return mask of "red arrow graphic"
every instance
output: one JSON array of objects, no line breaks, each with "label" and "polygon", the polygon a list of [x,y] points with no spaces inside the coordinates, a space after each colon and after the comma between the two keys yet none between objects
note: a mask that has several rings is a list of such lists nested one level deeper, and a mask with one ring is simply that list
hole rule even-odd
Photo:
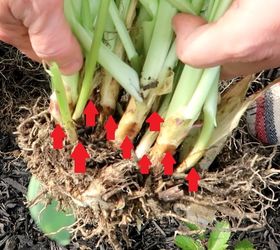
[{"label": "red arrow graphic", "polygon": [[173,167],[176,162],[175,160],[170,152],[167,152],[164,157],[162,161],[160,162],[163,164],[164,168],[164,175],[166,175],[171,176],[173,173]]},{"label": "red arrow graphic", "polygon": [[118,126],[113,117],[111,116],[109,116],[109,117],[104,126],[104,127],[106,131],[106,137],[108,141],[115,140],[115,132]]},{"label": "red arrow graphic", "polygon": [[160,126],[162,122],[164,122],[163,118],[156,112],[153,112],[150,117],[145,121],[150,124],[150,131],[160,131]]},{"label": "red arrow graphic", "polygon": [[62,149],[63,147],[63,143],[64,139],[66,136],[66,135],[60,125],[57,124],[53,131],[52,130],[51,136],[53,139],[53,149]]},{"label": "red arrow graphic", "polygon": [[152,164],[148,157],[145,154],[138,163],[138,164],[140,168],[140,172],[142,175],[146,175],[150,173],[149,172],[150,167]]},{"label": "red arrow graphic", "polygon": [[90,156],[86,150],[82,143],[78,143],[76,147],[74,149],[71,155],[71,158],[73,158],[75,163],[74,168],[74,172],[77,173],[82,173],[82,174],[86,172],[86,159],[90,157]]},{"label": "red arrow graphic", "polygon": [[134,147],[130,139],[126,136],[126,137],[120,146],[120,147],[122,150],[122,154],[124,159],[130,159],[131,157],[131,152],[133,148],[134,150]]},{"label": "red arrow graphic", "polygon": [[86,125],[87,127],[91,127],[95,126],[96,123],[95,119],[97,114],[98,115],[99,113],[96,107],[92,101],[90,100],[84,110],[84,112],[83,112],[86,118]]},{"label": "red arrow graphic", "polygon": [[189,192],[197,192],[198,190],[198,183],[200,179],[200,177],[195,168],[192,168],[189,172],[187,176],[186,175],[186,179],[189,183]]}]

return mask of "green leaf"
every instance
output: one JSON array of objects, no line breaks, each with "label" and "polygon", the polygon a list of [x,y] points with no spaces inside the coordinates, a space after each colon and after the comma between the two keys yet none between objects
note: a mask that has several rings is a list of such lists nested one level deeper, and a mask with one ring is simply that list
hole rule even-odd
[{"label": "green leaf", "polygon": [[200,228],[195,224],[189,223],[185,223],[186,226],[192,231],[200,230]]},{"label": "green leaf", "polygon": [[193,239],[191,237],[187,236],[178,235],[177,237],[176,235],[175,242],[176,246],[177,246],[183,250],[202,250],[204,249],[199,242],[197,242]]},{"label": "green leaf", "polygon": [[249,240],[245,239],[246,240],[243,240],[237,243],[234,249],[237,250],[254,250],[254,246],[253,245]]},{"label": "green leaf", "polygon": [[[45,234],[51,239],[56,241],[59,244],[64,246],[69,244],[71,235],[69,231],[65,228],[72,225],[75,221],[75,217],[71,214],[66,213],[57,210],[57,206],[58,202],[56,200],[52,200],[50,204],[45,207],[45,205],[41,203],[37,203],[36,205],[30,207],[30,212],[31,216],[34,220],[37,225],[42,231]],[[42,187],[40,182],[33,176],[32,176],[28,187],[27,200],[30,201],[36,198],[41,191]]]},{"label": "green leaf", "polygon": [[[186,227],[191,231],[196,231],[201,230],[201,228],[195,224],[189,223],[185,223]],[[202,241],[204,241],[206,238],[205,231],[200,232],[202,233],[197,234],[197,238]]]},{"label": "green leaf", "polygon": [[227,243],[229,239],[231,234],[229,230],[230,228],[230,226],[228,222],[227,221],[224,221],[217,223],[214,229],[210,234],[210,237],[208,243],[208,250],[224,250],[228,247]]}]

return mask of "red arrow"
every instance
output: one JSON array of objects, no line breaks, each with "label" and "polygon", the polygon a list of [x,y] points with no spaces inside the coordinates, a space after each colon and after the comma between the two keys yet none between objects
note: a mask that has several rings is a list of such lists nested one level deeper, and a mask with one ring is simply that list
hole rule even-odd
[{"label": "red arrow", "polygon": [[148,157],[145,154],[138,163],[138,164],[140,168],[140,172],[142,175],[146,175],[149,174],[149,169],[152,164]]},{"label": "red arrow", "polygon": [[91,127],[95,126],[96,122],[95,119],[97,114],[99,114],[99,113],[96,107],[92,101],[90,100],[85,108],[83,113],[85,114],[86,118],[86,125],[87,127]]},{"label": "red arrow", "polygon": [[162,161],[160,162],[163,164],[164,168],[164,175],[169,175],[170,177],[173,173],[173,167],[176,162],[175,160],[170,152],[167,152],[164,157]]},{"label": "red arrow", "polygon": [[74,172],[77,173],[85,173],[86,171],[86,159],[90,157],[90,156],[86,150],[82,143],[78,143],[76,147],[74,149],[71,155],[71,156],[74,160],[75,163],[74,168]]},{"label": "red arrow", "polygon": [[126,137],[120,146],[120,147],[122,150],[123,158],[126,159],[130,159],[131,157],[131,152],[133,148],[134,150],[134,147],[130,139],[126,136]]},{"label": "red arrow", "polygon": [[150,124],[150,131],[160,131],[160,124],[165,121],[163,119],[158,113],[154,112],[153,112],[150,117],[145,121]]},{"label": "red arrow", "polygon": [[186,177],[186,179],[189,183],[189,192],[197,192],[198,190],[198,183],[200,179],[200,177],[195,168],[192,168]]},{"label": "red arrow", "polygon": [[63,147],[63,143],[64,139],[66,136],[66,135],[60,125],[57,124],[53,131],[52,130],[51,136],[53,139],[53,149],[62,149]]},{"label": "red arrow", "polygon": [[111,116],[110,115],[104,126],[106,130],[106,137],[108,141],[115,140],[115,132],[118,126],[113,117]]}]

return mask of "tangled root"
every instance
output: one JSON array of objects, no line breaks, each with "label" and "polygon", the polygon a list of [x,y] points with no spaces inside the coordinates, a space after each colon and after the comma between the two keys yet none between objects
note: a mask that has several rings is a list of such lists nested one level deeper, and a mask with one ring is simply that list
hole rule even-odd
[{"label": "tangled root", "polygon": [[[72,229],[75,236],[81,235],[86,239],[96,236],[100,237],[100,240],[106,238],[115,249],[122,249],[121,242],[131,245],[126,233],[130,224],[139,226],[146,219],[170,216],[181,220],[206,226],[214,217],[225,218],[231,221],[233,230],[245,230],[249,227],[261,227],[265,225],[266,210],[276,201],[273,188],[280,184],[275,178],[280,172],[272,167],[272,161],[259,155],[253,157],[249,153],[232,163],[217,167],[208,172],[202,170],[201,174],[200,191],[195,194],[188,194],[185,179],[164,178],[161,184],[151,176],[145,177],[140,174],[136,162],[123,160],[119,151],[113,148],[98,132],[92,133],[83,129],[80,130],[80,138],[91,157],[87,163],[87,170],[85,174],[75,174],[73,170],[73,162],[70,156],[73,147],[67,143],[63,150],[53,150],[50,135],[53,125],[49,113],[42,108],[37,107],[34,114],[25,120],[18,128],[18,140],[29,169],[43,185],[45,191],[58,201],[61,209],[71,208],[76,217],[76,222]],[[117,236],[122,235],[122,241]]]},{"label": "tangled root", "polygon": [[[0,41],[0,94],[1,98],[0,119],[0,132],[4,131],[10,133],[14,132],[21,118],[31,115],[30,108],[38,103],[41,105],[46,105],[48,98],[48,93],[50,90],[48,81],[46,75],[38,63],[31,62],[30,60],[16,49]],[[39,100],[38,97],[42,97]]]}]

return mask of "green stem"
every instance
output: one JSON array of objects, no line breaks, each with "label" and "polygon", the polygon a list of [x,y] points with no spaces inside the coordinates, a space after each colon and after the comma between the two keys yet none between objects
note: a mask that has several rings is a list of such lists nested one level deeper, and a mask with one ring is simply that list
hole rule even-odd
[{"label": "green stem", "polygon": [[220,3],[220,4],[215,14],[215,16],[213,21],[215,21],[219,19],[226,11],[230,6],[231,5],[233,0],[222,0]]},{"label": "green stem", "polygon": [[[209,12],[210,16],[208,18],[207,16],[207,21],[210,22],[214,21],[216,20],[215,16],[220,4],[221,0],[216,0],[215,0],[213,5],[211,9],[210,9],[211,11]],[[225,0],[222,0],[223,1]]]},{"label": "green stem", "polygon": [[115,26],[111,17],[109,16],[107,19],[105,27],[103,39],[104,43],[108,49],[109,48],[112,52],[114,48],[115,48],[117,39],[118,37],[116,31]]},{"label": "green stem", "polygon": [[179,112],[182,112],[182,117],[184,117],[184,120],[190,120],[197,119],[205,102],[206,99],[211,88],[215,82],[220,73],[220,66],[216,66],[218,67],[208,68],[206,71],[205,69],[198,84],[196,89],[187,105],[185,107],[183,106]]},{"label": "green stem", "polygon": [[82,0],[81,3],[81,22],[83,26],[89,30],[92,30],[93,26],[93,22],[90,9],[89,0]]},{"label": "green stem", "polygon": [[130,100],[126,109],[126,111],[123,115],[119,123],[118,129],[116,130],[115,139],[116,144],[121,143],[127,135],[131,139],[135,138],[140,130],[155,101],[159,98],[159,96],[167,93],[171,91],[174,77],[172,72],[177,62],[175,46],[171,46],[162,68],[158,75],[157,84],[156,86],[152,86],[143,92],[143,95],[146,97],[142,103],[136,102],[132,97]]},{"label": "green stem", "polygon": [[181,12],[187,13],[195,15],[199,14],[198,13],[195,9],[190,1],[191,0],[168,0],[170,3],[171,4]]},{"label": "green stem", "polygon": [[189,154],[188,156],[183,162],[177,169],[176,171],[177,173],[181,173],[186,171],[195,165],[203,155],[206,149],[210,139],[216,126],[217,100],[218,102],[218,80],[219,80],[218,76],[217,76],[205,102],[203,109],[203,126],[200,134],[192,150]]},{"label": "green stem", "polygon": [[141,70],[140,69],[139,56],[135,48],[128,31],[120,15],[117,7],[113,0],[112,1],[109,8],[110,15],[112,19],[119,36],[120,40],[121,40],[124,47],[129,60],[132,64],[133,68],[137,71]]},{"label": "green stem", "polygon": [[58,65],[54,62],[50,68],[52,83],[53,88],[57,99],[60,113],[63,126],[68,137],[71,143],[76,143],[77,139],[77,135],[74,123],[71,117],[71,114],[70,109],[68,105],[67,98],[65,90],[60,71],[59,70]]},{"label": "green stem", "polygon": [[[116,55],[102,43],[100,48],[98,57],[98,61],[104,69],[108,71],[124,89],[138,101],[140,102],[143,100],[140,94],[140,87],[138,74],[135,70],[125,63]],[[92,41],[92,37],[93,37],[92,33],[85,29],[77,20],[74,15],[73,10],[69,4],[66,4],[65,9],[65,13],[70,24],[76,36],[84,50],[85,54],[89,53],[91,47]],[[65,3],[70,3],[66,0],[65,0]]]},{"label": "green stem", "polygon": [[[175,73],[173,82],[172,91],[166,95],[162,97],[163,100],[161,101],[160,106],[158,110],[158,114],[164,119],[165,119],[167,111],[175,89],[180,77],[184,67],[182,64],[178,64],[178,65],[174,71]],[[146,154],[147,154],[154,143],[159,133],[160,132],[155,132],[148,130],[147,130],[143,137],[141,139],[135,151],[136,156],[140,159]]]},{"label": "green stem", "polygon": [[82,1],[72,0],[65,0],[64,3],[64,8],[68,9],[70,5],[73,12],[73,17],[77,18],[77,21],[78,19],[80,23],[81,21],[81,13],[82,5]]},{"label": "green stem", "polygon": [[176,45],[175,41],[174,41],[171,46],[166,57],[166,59],[161,70],[158,78],[159,82],[159,87],[161,83],[162,84],[168,75],[170,71],[174,69],[178,62],[178,60],[176,52]]},{"label": "green stem", "polygon": [[204,18],[208,21],[212,11],[214,4],[216,0],[208,0],[210,1],[206,2],[206,9],[204,14],[203,15]]},{"label": "green stem", "polygon": [[198,16],[199,15],[201,11],[204,6],[205,2],[205,0],[193,0],[192,3],[193,8],[195,12],[195,14],[196,12]]},{"label": "green stem", "polygon": [[141,81],[141,85],[144,86],[157,81],[163,65],[170,49],[173,38],[173,30],[171,25],[173,16],[177,13],[176,9],[169,4],[167,0],[161,0],[159,3],[158,13],[157,14],[155,26],[149,50],[143,67]]},{"label": "green stem", "polygon": [[[69,75],[61,75],[64,86],[66,91],[66,95],[68,98],[68,103],[72,105],[73,109],[74,108],[77,102],[78,97],[79,85],[79,81],[80,77],[79,73],[75,73],[77,74]],[[68,93],[67,91],[68,89]],[[73,110],[72,111],[73,113]]]},{"label": "green stem", "polygon": [[[100,4],[102,0],[89,0],[90,9],[91,13],[92,25],[93,28],[94,26],[94,24],[98,15],[99,10],[100,6]],[[76,1],[78,0],[73,0]],[[82,1],[84,0],[79,0]]]},{"label": "green stem", "polygon": [[[113,78],[109,72],[105,71],[105,75],[100,90],[100,103],[103,109],[100,118],[102,122],[112,113],[113,113],[116,107],[117,101],[119,94],[120,87],[116,80]],[[122,19],[125,23],[127,29],[130,30],[134,20],[135,16],[135,12],[137,4],[137,0],[121,0],[119,4],[119,9],[120,15]],[[119,38],[113,40],[115,44],[114,48],[114,52],[119,58],[123,60],[124,54],[124,48]]]},{"label": "green stem", "polygon": [[167,112],[167,118],[171,117],[180,110],[182,106],[187,105],[188,103],[191,99],[200,80],[203,73],[203,69],[196,69],[186,65],[183,70],[178,83]]},{"label": "green stem", "polygon": [[118,6],[118,8],[120,15],[121,16],[124,21],[125,19],[125,18],[127,15],[128,14],[131,3],[131,0],[120,0],[120,2]]},{"label": "green stem", "polygon": [[141,5],[142,5],[151,17],[154,17],[156,14],[158,10],[159,0],[155,0],[151,1],[152,0],[140,0]]},{"label": "green stem", "polygon": [[213,0],[215,1],[211,3],[211,7],[210,5],[209,8],[208,16],[206,16],[207,21],[210,22],[217,21],[226,11],[232,3],[232,0]]},{"label": "green stem", "polygon": [[85,68],[85,74],[77,104],[73,117],[74,120],[78,119],[82,114],[86,104],[90,96],[93,89],[93,83],[92,81],[93,75],[95,71],[100,47],[102,39],[107,18],[108,11],[110,2],[112,0],[102,0],[100,5],[99,12],[97,20],[95,35],[93,39],[89,55],[86,57]]}]

